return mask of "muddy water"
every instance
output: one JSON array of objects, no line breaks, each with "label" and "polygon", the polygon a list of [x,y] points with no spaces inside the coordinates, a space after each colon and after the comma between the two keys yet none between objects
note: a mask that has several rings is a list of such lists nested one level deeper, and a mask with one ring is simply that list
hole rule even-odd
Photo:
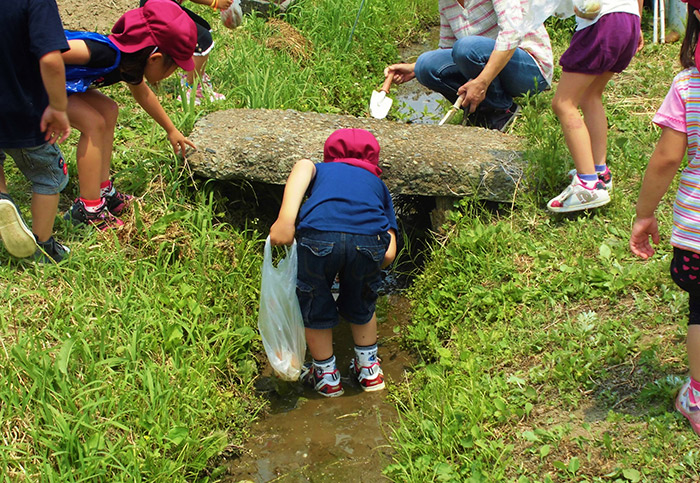
[{"label": "muddy water", "polygon": [[[244,454],[228,463],[228,474],[224,481],[228,483],[244,482],[373,482],[388,481],[382,475],[381,470],[391,462],[390,423],[396,420],[397,413],[388,396],[388,390],[364,394],[361,389],[347,378],[348,368],[353,352],[352,338],[348,324],[341,324],[334,332],[334,346],[345,394],[336,398],[325,398],[298,384],[280,382],[268,374],[263,376],[257,389],[266,393],[270,403],[269,412],[253,425],[250,431],[251,437],[244,446]],[[410,312],[408,300],[398,295],[389,295],[386,300],[386,315],[378,318],[379,353],[388,388],[399,383],[413,362],[410,356],[400,349],[398,331],[407,324]]]},{"label": "muddy water", "polygon": [[[390,92],[394,102],[394,106],[390,112],[389,116],[407,122],[421,124],[437,124],[449,107],[449,103],[439,94],[421,85],[416,79],[406,83],[392,87]],[[415,62],[418,56],[423,52],[437,48],[439,37],[439,28],[433,28],[423,42],[411,44],[401,50],[402,61],[410,63]]]}]

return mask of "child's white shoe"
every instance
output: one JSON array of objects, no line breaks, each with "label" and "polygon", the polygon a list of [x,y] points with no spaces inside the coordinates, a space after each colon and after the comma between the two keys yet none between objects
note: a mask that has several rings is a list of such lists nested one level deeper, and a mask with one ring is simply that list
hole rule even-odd
[{"label": "child's white shoe", "polygon": [[547,208],[551,211],[557,213],[575,212],[593,208],[598,208],[610,202],[610,196],[603,182],[599,180],[595,183],[594,188],[589,188],[583,185],[579,177],[575,176],[571,183],[561,194],[549,201]]}]

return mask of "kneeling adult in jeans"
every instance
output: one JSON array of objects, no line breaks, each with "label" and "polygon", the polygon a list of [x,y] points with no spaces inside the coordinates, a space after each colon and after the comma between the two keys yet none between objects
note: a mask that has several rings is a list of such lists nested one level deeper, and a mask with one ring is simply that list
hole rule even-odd
[{"label": "kneeling adult in jeans", "polygon": [[518,32],[518,27],[523,21],[524,12],[520,0],[439,0],[440,19],[441,23],[439,49],[422,53],[414,64],[403,63],[390,65],[385,70],[385,75],[394,75],[393,81],[400,84],[415,78],[423,85],[443,95],[453,104],[461,94],[465,96],[462,106],[474,125],[505,131],[510,125],[521,109],[512,99],[527,93],[537,93],[550,88],[553,72],[553,56],[549,37],[543,25],[524,35]]}]

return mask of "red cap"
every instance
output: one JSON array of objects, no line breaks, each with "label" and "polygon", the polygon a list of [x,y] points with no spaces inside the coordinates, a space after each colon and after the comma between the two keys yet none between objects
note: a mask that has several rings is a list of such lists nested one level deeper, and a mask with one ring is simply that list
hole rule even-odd
[{"label": "red cap", "polygon": [[112,34],[108,37],[122,52],[133,53],[149,46],[157,47],[162,52],[172,57],[175,63],[186,71],[194,71],[194,63],[192,58],[197,42],[197,29],[194,22],[179,5],[170,0],[149,0],[143,7],[127,11],[119,19],[112,28]]},{"label": "red cap", "polygon": [[325,142],[324,149],[324,162],[341,162],[365,169],[371,172],[377,176],[381,176],[382,170],[378,165],[380,148],[377,139],[369,132],[362,129],[339,129],[332,133]]},{"label": "red cap", "polygon": [[693,7],[697,9],[700,9],[700,0],[682,0],[683,2],[688,4]]}]

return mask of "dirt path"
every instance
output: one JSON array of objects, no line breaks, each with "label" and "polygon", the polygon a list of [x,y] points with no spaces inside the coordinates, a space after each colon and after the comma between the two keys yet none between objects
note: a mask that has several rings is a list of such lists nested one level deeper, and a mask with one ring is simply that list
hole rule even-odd
[{"label": "dirt path", "polygon": [[[396,411],[386,390],[374,393],[364,393],[346,378],[342,378],[345,394],[341,397],[329,399],[319,396],[297,384],[285,384],[275,389],[275,380],[268,375],[262,377],[259,389],[267,392],[271,405],[270,413],[252,426],[250,432],[252,436],[246,443],[243,456],[228,462],[229,473],[223,481],[230,483],[245,481],[261,482],[373,482],[388,481],[382,474],[382,469],[391,462],[392,449],[389,443],[391,437],[389,423],[396,420]],[[402,380],[405,371],[413,363],[408,354],[400,349],[394,327],[407,325],[410,312],[408,300],[398,296],[390,296],[387,318],[379,321],[379,353],[389,386]],[[335,334],[336,355],[341,373],[346,374],[353,352],[352,339],[348,325],[340,325]]]},{"label": "dirt path", "polygon": [[139,0],[105,0],[98,2],[86,2],[83,0],[57,0],[57,2],[63,23],[65,29],[93,31],[105,34],[109,33],[112,27],[122,14],[128,10],[139,7]]}]

